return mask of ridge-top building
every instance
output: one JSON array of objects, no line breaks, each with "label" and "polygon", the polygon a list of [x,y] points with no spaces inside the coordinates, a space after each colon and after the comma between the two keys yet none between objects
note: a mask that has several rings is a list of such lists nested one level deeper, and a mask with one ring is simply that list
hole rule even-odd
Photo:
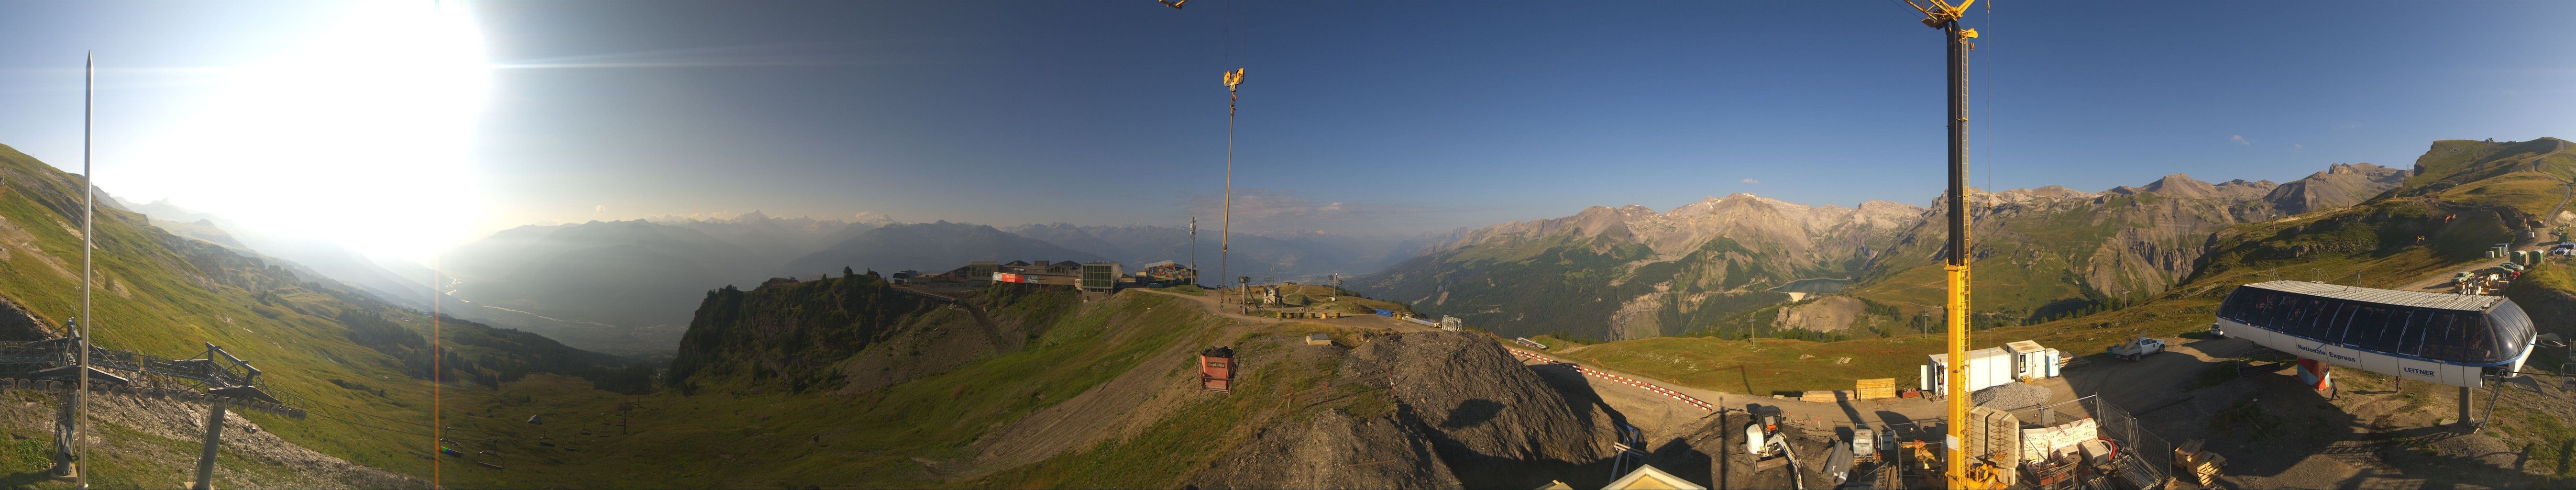
[{"label": "ridge-top building", "polygon": [[1121,279],[1122,271],[1120,264],[1115,262],[1039,261],[1032,262],[1015,260],[1010,262],[977,261],[943,275],[959,281],[977,284],[988,284],[996,282],[1064,286],[1072,287],[1089,292],[1114,292]]}]

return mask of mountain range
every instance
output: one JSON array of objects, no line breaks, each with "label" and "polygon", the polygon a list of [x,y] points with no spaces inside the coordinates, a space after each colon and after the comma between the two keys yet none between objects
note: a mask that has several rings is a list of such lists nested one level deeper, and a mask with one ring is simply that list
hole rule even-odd
[{"label": "mountain range", "polygon": [[1368,236],[1335,234],[1316,231],[1277,233],[1245,233],[1232,235],[1227,270],[1220,272],[1218,232],[1201,229],[1194,256],[1188,228],[1164,226],[1081,226],[1057,223],[1022,225],[1003,229],[1011,233],[1097,254],[1127,264],[1140,264],[1170,259],[1186,265],[1195,258],[1212,283],[1221,274],[1297,282],[1320,282],[1333,273],[1348,276],[1381,270],[1387,266],[1413,256],[1444,237],[1438,233],[1409,236]]},{"label": "mountain range", "polygon": [[[1477,230],[1352,284],[1356,291],[1412,305],[1419,312],[1462,317],[1468,324],[1511,335],[1556,334],[1589,340],[1688,334],[1743,335],[1754,329],[1842,330],[1874,314],[1880,319],[1860,322],[1883,335],[1940,305],[1946,209],[1872,200],[1855,208],[1804,205],[1738,193],[1659,212],[1640,206],[1594,207],[1564,218],[1506,223]],[[2081,310],[2127,304],[2165,290],[2191,274],[2209,250],[2210,235],[2228,226],[2350,205],[2399,186],[2412,172],[2362,163],[2337,165],[2288,184],[2234,180],[2213,185],[2178,173],[2141,186],[2085,192],[2054,186],[1997,192],[1971,191],[1973,252],[1979,267],[1976,303],[1983,322],[2026,323]],[[1822,301],[1827,292],[1852,298]]]},{"label": "mountain range", "polygon": [[213,244],[245,255],[271,257],[300,265],[315,274],[345,283],[396,304],[426,311],[435,291],[430,286],[432,276],[426,268],[400,260],[369,257],[329,241],[265,233],[215,215],[193,211],[164,200],[137,204],[102,193],[106,203],[114,203],[115,207],[147,215],[152,225],[172,234]]}]

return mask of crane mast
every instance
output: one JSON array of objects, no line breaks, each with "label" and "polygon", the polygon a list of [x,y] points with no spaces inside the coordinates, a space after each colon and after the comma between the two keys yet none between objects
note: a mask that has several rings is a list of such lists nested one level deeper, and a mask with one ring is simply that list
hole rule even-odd
[{"label": "crane mast", "polygon": [[1948,147],[1947,219],[1949,234],[1944,267],[1947,288],[1945,305],[1946,347],[1946,411],[1944,450],[1944,473],[1948,488],[1985,488],[1989,483],[1970,476],[1969,455],[1965,454],[1963,422],[1967,420],[1966,359],[1970,274],[1969,224],[1966,195],[1968,143],[1968,53],[1974,47],[1969,41],[1978,37],[1977,30],[1960,27],[1959,20],[1976,0],[1966,0],[1954,6],[1943,0],[1906,0],[1907,4],[1927,15],[1922,21],[1927,26],[1943,31],[1947,44],[1949,142]]}]

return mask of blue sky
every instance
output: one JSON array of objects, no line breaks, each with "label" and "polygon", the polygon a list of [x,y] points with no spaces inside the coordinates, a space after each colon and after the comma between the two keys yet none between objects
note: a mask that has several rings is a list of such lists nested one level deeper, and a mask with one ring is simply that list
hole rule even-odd
[{"label": "blue sky", "polygon": [[[676,2],[461,3],[475,33],[466,49],[490,67],[458,82],[338,93],[312,111],[241,122],[241,70],[286,59],[327,69],[356,56],[307,57],[321,45],[369,45],[366,7],[321,3],[0,3],[0,92],[0,140],[60,166],[78,168],[79,53],[94,48],[102,58],[98,163],[107,190],[329,235],[370,217],[397,223],[435,214],[447,227],[375,229],[360,248],[406,257],[515,224],[727,211],[846,218],[864,212],[909,221],[1181,224],[1220,190],[1226,140],[1222,69],[1247,66],[1235,154],[1238,229],[1415,232],[1570,214],[1585,206],[1641,204],[1661,209],[1735,191],[1846,207],[1871,198],[1925,204],[1943,185],[1942,38],[1898,2],[1270,2],[1200,0],[1179,11],[1140,0],[1075,2],[680,3]],[[1972,77],[1977,186],[2102,189],[2184,172],[2205,180],[2298,178],[2340,161],[2406,166],[2434,139],[2576,137],[2576,34],[2558,23],[2576,12],[2573,3],[2006,2],[1968,16],[1984,32]],[[317,216],[279,201],[238,198],[248,184],[313,195],[347,212]],[[282,158],[190,157],[189,134],[227,127],[225,154],[281,153]],[[296,150],[324,130],[351,142],[329,152]],[[221,169],[220,175],[291,175],[243,183],[175,168]],[[460,102],[398,105],[417,90]]]}]

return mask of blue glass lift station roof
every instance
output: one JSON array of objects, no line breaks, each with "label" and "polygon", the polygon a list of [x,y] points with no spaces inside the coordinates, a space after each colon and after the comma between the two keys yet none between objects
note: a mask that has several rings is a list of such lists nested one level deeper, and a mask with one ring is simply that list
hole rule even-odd
[{"label": "blue glass lift station roof", "polygon": [[2535,331],[2527,314],[2505,297],[2377,289],[2298,281],[2273,281],[2240,286],[2221,304],[2217,316],[2248,326],[2318,342],[2390,355],[2458,365],[2485,366],[2512,362],[2525,354]]},{"label": "blue glass lift station roof", "polygon": [[2245,285],[2245,286],[2320,297],[2411,307],[2483,312],[2494,307],[2506,299],[2500,296],[2469,295],[2378,289],[2304,281],[2272,281]]}]

